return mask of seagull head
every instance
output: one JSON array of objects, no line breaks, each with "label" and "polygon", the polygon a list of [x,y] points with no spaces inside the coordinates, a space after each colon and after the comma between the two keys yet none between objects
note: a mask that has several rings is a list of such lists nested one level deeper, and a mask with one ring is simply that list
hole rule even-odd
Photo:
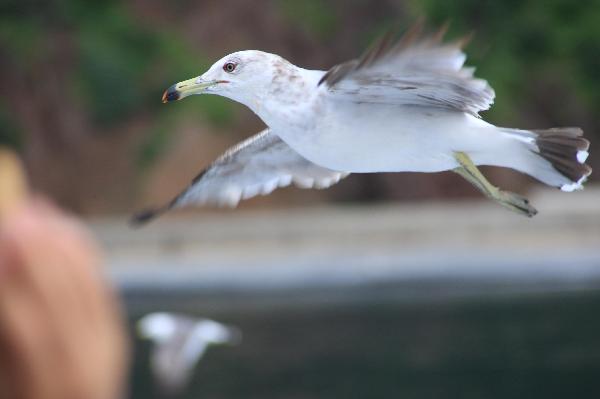
[{"label": "seagull head", "polygon": [[214,94],[226,97],[250,106],[264,95],[268,95],[273,81],[279,75],[285,72],[285,68],[293,68],[293,65],[277,55],[255,50],[247,50],[233,53],[226,56],[215,63],[202,75],[174,84],[165,91],[162,98],[163,103],[180,100],[191,95],[204,94]]}]

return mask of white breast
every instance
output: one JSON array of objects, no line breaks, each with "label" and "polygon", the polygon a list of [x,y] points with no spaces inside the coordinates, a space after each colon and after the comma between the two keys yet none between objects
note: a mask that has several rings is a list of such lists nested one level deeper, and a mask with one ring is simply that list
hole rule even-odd
[{"label": "white breast", "polygon": [[355,173],[368,172],[396,172],[405,171],[436,172],[455,168],[457,164],[453,156],[454,151],[466,151],[479,144],[480,140],[472,140],[472,134],[482,129],[470,123],[469,116],[461,113],[432,110],[421,108],[348,103],[345,107],[337,107],[333,109],[324,109],[317,115],[313,126],[295,128],[291,125],[286,129],[282,127],[278,128],[281,138],[307,159],[327,168]]}]

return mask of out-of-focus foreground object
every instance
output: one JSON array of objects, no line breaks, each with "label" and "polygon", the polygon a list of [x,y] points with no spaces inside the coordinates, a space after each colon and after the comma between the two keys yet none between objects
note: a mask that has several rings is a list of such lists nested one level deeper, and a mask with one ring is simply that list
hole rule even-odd
[{"label": "out-of-focus foreground object", "polygon": [[241,340],[242,335],[240,330],[234,327],[225,325],[210,319],[191,317],[186,315],[160,312],[147,314],[139,320],[137,324],[139,335],[143,338],[152,340],[154,345],[151,353],[150,363],[153,374],[161,390],[166,394],[175,394],[186,388],[197,362],[202,358],[209,346],[226,344],[233,345],[238,344]]},{"label": "out-of-focus foreground object", "polygon": [[0,147],[0,220],[6,214],[21,200],[25,197],[26,191],[26,185],[23,171],[20,160],[13,152],[7,149]]},{"label": "out-of-focus foreground object", "polygon": [[18,161],[14,155],[2,151],[0,173],[0,207],[3,213],[0,222],[0,398],[33,399],[120,399],[124,391],[128,352],[121,313],[114,294],[105,283],[100,271],[100,256],[94,242],[80,223],[41,199],[27,199],[23,176]]}]

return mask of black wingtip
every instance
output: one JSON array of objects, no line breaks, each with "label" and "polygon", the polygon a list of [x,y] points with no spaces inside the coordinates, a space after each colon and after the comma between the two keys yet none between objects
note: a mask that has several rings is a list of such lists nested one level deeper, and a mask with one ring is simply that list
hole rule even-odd
[{"label": "black wingtip", "polygon": [[142,227],[154,219],[162,213],[162,209],[148,209],[137,213],[132,216],[129,222],[130,226],[136,228]]}]

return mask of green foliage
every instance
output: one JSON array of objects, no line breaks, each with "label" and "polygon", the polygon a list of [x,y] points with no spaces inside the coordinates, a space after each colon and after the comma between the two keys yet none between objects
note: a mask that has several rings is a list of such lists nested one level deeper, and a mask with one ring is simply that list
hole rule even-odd
[{"label": "green foliage", "polygon": [[[96,122],[102,125],[113,124],[143,110],[151,111],[158,106],[162,92],[169,84],[197,75],[209,65],[197,56],[195,51],[188,47],[183,39],[167,32],[151,31],[137,24],[128,13],[116,6],[111,9],[96,15],[92,22],[81,25],[81,32],[78,36],[81,58],[79,73],[78,90],[88,103]],[[209,120],[221,124],[227,123],[231,118],[232,112],[227,104],[220,102],[211,102],[212,105],[204,110]]]},{"label": "green foliage", "polygon": [[300,1],[294,0],[279,0],[279,5],[284,15],[293,23],[304,29],[320,38],[325,38],[334,31],[337,25],[337,18],[331,4],[320,0],[304,0]]},{"label": "green foliage", "polygon": [[526,89],[530,87],[531,80],[549,76],[562,81],[569,86],[592,108],[600,101],[600,2],[594,0],[575,1],[567,0],[528,1],[508,0],[458,0],[450,2],[442,2],[434,0],[413,1],[413,8],[418,14],[426,15],[430,24],[435,26],[447,21],[451,22],[452,32],[475,32],[475,39],[469,47],[469,63],[478,67],[478,75],[488,79],[497,92],[497,98],[505,100],[497,102],[488,114],[493,120],[511,121],[520,99],[527,99]]},{"label": "green foliage", "polygon": [[5,48],[8,53],[18,62],[26,67],[34,60],[40,57],[42,48],[41,41],[43,33],[39,26],[33,23],[20,23],[22,21],[7,19],[5,15],[0,19],[0,45]]},{"label": "green foliage", "polygon": [[[15,56],[19,56],[23,52],[30,52],[37,47],[37,41],[41,36],[44,26],[44,20],[41,13],[35,13],[33,10],[33,5],[26,1],[20,2],[17,0],[4,0],[0,5],[0,43],[10,49]],[[44,8],[43,4],[40,6],[42,12]]]},{"label": "green foliage", "polygon": [[[94,123],[101,128],[117,125],[140,113],[152,113],[161,105],[160,100],[163,90],[173,83],[200,74],[209,64],[176,33],[157,30],[142,24],[128,8],[116,1],[90,2],[82,0],[62,0],[42,4],[26,1],[3,4],[0,16],[0,43],[13,58],[19,67],[36,74],[47,50],[47,37],[54,32],[69,32],[69,36],[75,41],[77,62],[70,89],[83,103]],[[232,117],[232,107],[225,102],[209,101],[204,111],[208,120],[220,125],[230,122]],[[196,110],[195,115],[203,110]]]},{"label": "green foliage", "polygon": [[5,146],[10,147],[14,149],[20,150],[22,147],[22,137],[18,127],[6,111],[5,112],[6,108],[4,106],[0,106],[0,146]]},{"label": "green foliage", "polygon": [[81,59],[78,74],[78,87],[93,115],[94,120],[100,124],[106,125],[122,120],[141,108],[149,105],[149,94],[145,87],[147,70],[156,58],[156,44],[153,37],[142,32],[124,29],[118,22],[110,19],[101,26],[95,25],[85,26],[78,38],[79,42]]}]

